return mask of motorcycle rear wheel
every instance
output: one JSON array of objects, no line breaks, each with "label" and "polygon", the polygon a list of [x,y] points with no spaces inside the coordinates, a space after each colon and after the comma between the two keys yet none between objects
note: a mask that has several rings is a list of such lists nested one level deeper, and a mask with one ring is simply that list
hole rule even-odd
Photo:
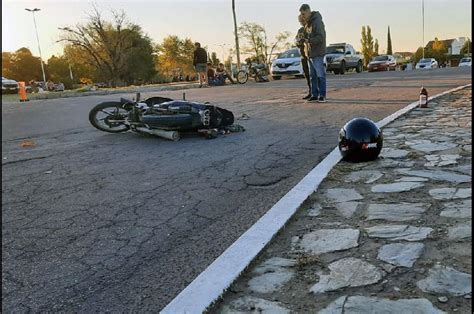
[{"label": "motorcycle rear wheel", "polygon": [[243,70],[240,70],[237,74],[237,79],[238,83],[243,84],[245,84],[248,80],[248,76],[249,76],[247,72]]},{"label": "motorcycle rear wheel", "polygon": [[97,105],[90,111],[89,116],[89,120],[92,125],[96,128],[102,131],[112,133],[119,133],[123,132],[128,131],[130,127],[124,123],[127,117],[129,112],[123,108],[121,102],[104,102]]}]

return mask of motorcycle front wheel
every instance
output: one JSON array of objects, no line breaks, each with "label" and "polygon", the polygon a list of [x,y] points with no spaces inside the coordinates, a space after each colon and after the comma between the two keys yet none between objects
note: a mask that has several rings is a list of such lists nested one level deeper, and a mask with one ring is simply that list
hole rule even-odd
[{"label": "motorcycle front wheel", "polygon": [[127,116],[129,112],[123,108],[121,102],[105,102],[97,105],[90,111],[89,116],[89,120],[92,125],[96,128],[100,130],[105,132],[116,133],[124,132],[129,130],[129,126],[125,124]]},{"label": "motorcycle front wheel", "polygon": [[237,74],[237,79],[238,83],[243,84],[245,84],[248,80],[248,76],[249,76],[247,72],[243,70],[240,70]]}]

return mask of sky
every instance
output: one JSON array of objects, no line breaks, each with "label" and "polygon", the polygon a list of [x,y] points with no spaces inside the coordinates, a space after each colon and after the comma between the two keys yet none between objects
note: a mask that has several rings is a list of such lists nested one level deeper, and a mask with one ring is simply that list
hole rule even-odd
[{"label": "sky", "polygon": [[[301,3],[308,3],[312,10],[321,12],[325,24],[327,44],[345,42],[352,44],[356,50],[360,50],[361,29],[363,25],[370,25],[373,36],[379,40],[379,52],[384,54],[387,44],[387,30],[390,25],[393,52],[414,51],[423,44],[422,17],[422,0],[271,0],[235,0],[237,23],[252,22],[262,24],[265,28],[270,42],[279,32],[290,31],[293,38],[300,27],[297,18]],[[173,35],[198,41],[211,52],[216,52],[218,58],[228,57],[230,48],[234,47],[235,43],[233,32],[234,28],[231,0],[94,0],[105,18],[111,18],[111,9],[124,11],[131,22],[140,25],[145,33],[156,43],[160,43],[166,36]],[[14,51],[22,47],[28,47],[34,55],[39,56],[32,13],[24,8],[38,8],[42,10],[35,13],[39,40],[43,59],[47,60],[52,55],[62,55],[63,44],[57,42],[60,32],[57,28],[86,23],[92,2],[72,0],[38,0],[34,1],[12,0],[2,0],[2,51]],[[471,38],[471,0],[424,0],[424,33],[425,43],[435,38],[446,39],[461,37]]]}]

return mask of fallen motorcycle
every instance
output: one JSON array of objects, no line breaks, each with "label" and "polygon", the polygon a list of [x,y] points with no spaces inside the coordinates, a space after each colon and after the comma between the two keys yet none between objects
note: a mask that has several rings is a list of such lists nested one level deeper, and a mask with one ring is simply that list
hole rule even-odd
[{"label": "fallen motorcycle", "polygon": [[180,132],[185,132],[196,131],[205,135],[206,139],[216,138],[219,133],[227,133],[239,131],[244,131],[243,127],[234,124],[234,116],[231,111],[206,103],[191,102],[184,100],[174,100],[170,98],[162,97],[152,97],[142,101],[139,100],[140,96],[137,92],[136,101],[120,98],[120,101],[110,101],[101,103],[92,108],[89,114],[89,121],[96,128],[102,131],[113,133],[117,133],[129,131],[154,135],[175,141],[180,140]]}]

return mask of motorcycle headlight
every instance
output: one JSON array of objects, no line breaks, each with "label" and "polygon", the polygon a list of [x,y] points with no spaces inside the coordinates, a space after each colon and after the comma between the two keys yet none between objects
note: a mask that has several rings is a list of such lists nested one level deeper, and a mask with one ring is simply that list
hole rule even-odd
[{"label": "motorcycle headlight", "polygon": [[292,63],[292,66],[296,66],[300,65],[300,61],[296,61]]}]

